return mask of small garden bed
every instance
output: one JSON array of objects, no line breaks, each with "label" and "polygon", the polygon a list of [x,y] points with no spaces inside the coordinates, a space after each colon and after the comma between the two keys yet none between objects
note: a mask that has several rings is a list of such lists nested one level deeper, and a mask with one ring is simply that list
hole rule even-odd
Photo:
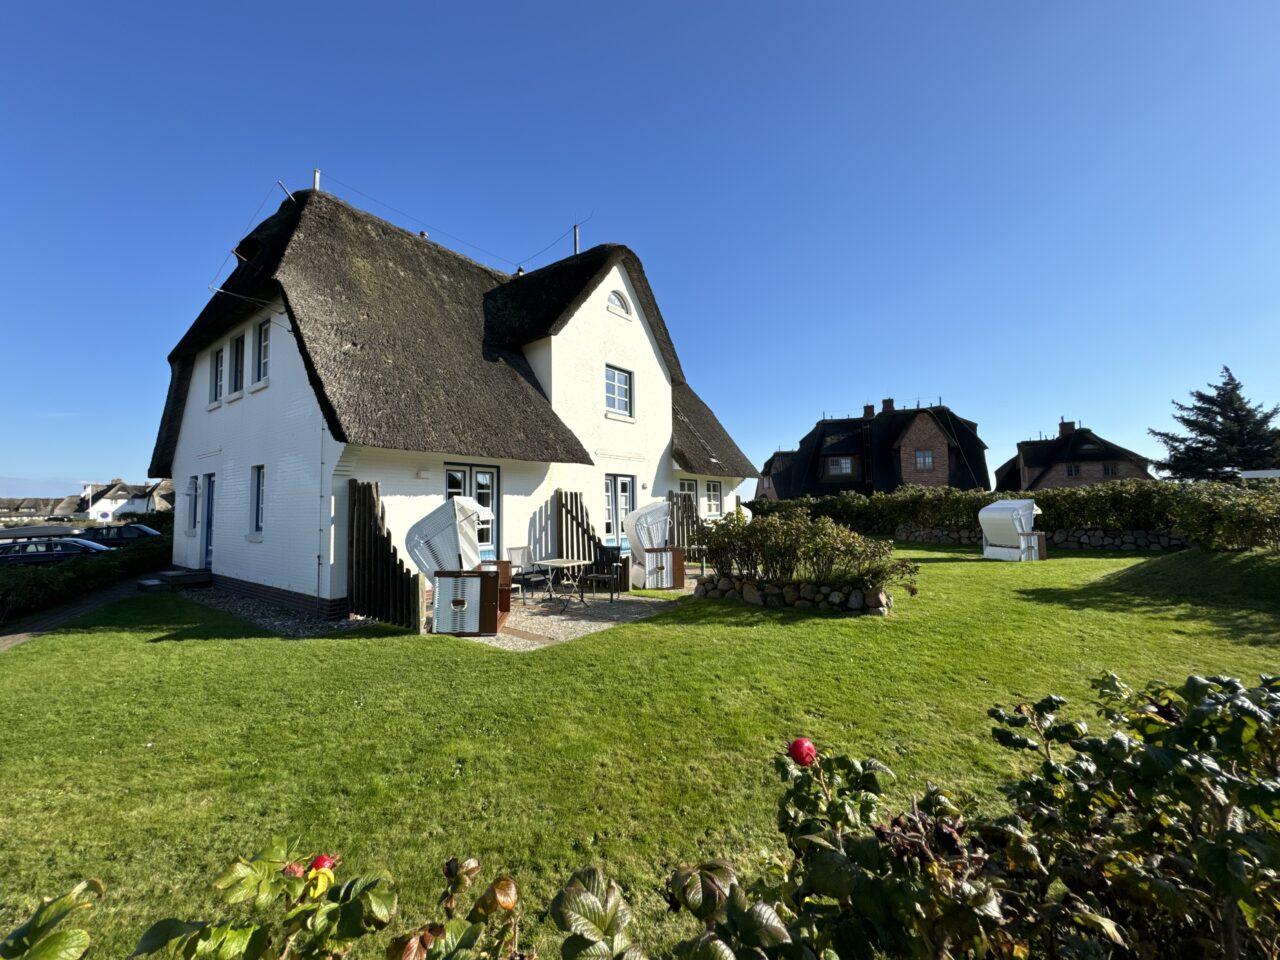
[{"label": "small garden bed", "polygon": [[832,585],[809,582],[769,582],[737,576],[733,577],[710,575],[699,579],[693,595],[698,598],[739,600],[751,604],[773,608],[787,607],[816,609],[854,615],[858,614],[887,615],[893,604],[892,597],[884,590],[864,590],[850,583]]}]

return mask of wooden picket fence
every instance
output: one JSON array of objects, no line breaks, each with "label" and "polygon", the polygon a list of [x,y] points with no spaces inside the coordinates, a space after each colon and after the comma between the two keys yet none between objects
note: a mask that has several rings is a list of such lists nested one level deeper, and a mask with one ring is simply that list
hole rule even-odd
[{"label": "wooden picket fence", "polygon": [[351,612],[418,632],[424,632],[429,609],[427,578],[409,568],[399,556],[387,527],[378,484],[351,479],[349,485],[348,561],[348,593]]},{"label": "wooden picket fence", "polygon": [[[576,559],[603,563],[603,542],[596,534],[589,519],[582,492],[557,490],[552,495],[552,515],[555,519],[555,556],[565,559]],[[618,585],[620,592],[629,592],[629,578],[623,575]]]}]

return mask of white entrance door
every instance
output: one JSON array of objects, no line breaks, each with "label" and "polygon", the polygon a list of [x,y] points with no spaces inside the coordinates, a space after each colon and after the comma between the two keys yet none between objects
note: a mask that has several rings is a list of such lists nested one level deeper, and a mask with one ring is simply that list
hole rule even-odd
[{"label": "white entrance door", "polygon": [[445,470],[447,499],[457,496],[468,496],[473,498],[482,506],[489,508],[494,513],[494,520],[477,522],[477,537],[481,560],[496,560],[499,546],[500,526],[499,468],[466,464],[447,464]]}]

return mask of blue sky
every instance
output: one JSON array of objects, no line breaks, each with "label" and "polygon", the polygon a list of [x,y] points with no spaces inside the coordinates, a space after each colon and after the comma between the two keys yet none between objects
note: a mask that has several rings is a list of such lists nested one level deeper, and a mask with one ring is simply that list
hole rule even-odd
[{"label": "blue sky", "polygon": [[[143,478],[169,378],[165,356],[204,303],[217,266],[279,179],[297,188],[320,166],[332,191],[410,228],[420,225],[354,194],[344,183],[433,225],[432,237],[506,270],[588,215],[583,242],[624,241],[643,259],[690,379],[755,462],[796,441],[820,415],[895,396],[900,406],[939,397],[981,426],[991,468],[1064,415],[1144,453],[1157,453],[1145,428],[1169,425],[1170,403],[1230,364],[1255,400],[1280,402],[1280,56],[1280,4],[1034,3],[642,4],[271,5],[26,5],[7,12],[0,50],[0,169],[5,187],[0,280],[0,478]],[[569,251],[567,239],[532,265]]]}]

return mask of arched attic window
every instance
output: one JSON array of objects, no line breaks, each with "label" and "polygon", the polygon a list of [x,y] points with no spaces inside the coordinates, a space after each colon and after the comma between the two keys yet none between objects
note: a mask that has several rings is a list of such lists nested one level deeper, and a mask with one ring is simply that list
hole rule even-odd
[{"label": "arched attic window", "polygon": [[607,306],[611,311],[626,317],[630,317],[632,313],[630,303],[624,294],[621,291],[615,290],[608,295]]}]

